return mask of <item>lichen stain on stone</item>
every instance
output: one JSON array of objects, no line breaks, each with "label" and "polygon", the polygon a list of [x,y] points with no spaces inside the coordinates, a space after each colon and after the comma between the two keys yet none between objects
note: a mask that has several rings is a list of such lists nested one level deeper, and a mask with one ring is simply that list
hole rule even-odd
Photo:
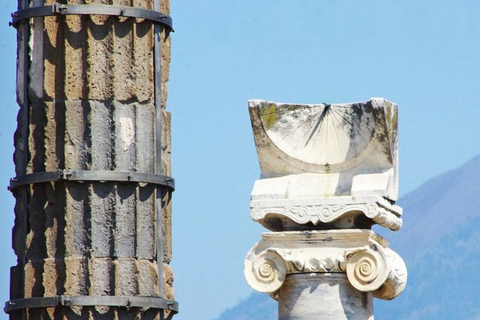
[{"label": "lichen stain on stone", "polygon": [[268,130],[273,127],[276,121],[276,108],[275,104],[270,104],[267,106],[262,106],[260,110],[262,121],[264,126],[266,130]]},{"label": "lichen stain on stone", "polygon": [[397,133],[398,119],[398,110],[391,103],[387,103],[386,113],[388,126],[388,132],[389,136],[391,139],[395,137]]}]

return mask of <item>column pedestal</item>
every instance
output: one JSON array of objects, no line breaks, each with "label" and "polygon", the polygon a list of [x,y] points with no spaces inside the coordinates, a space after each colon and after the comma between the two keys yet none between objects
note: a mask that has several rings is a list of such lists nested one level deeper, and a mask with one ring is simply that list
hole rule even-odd
[{"label": "column pedestal", "polygon": [[306,274],[295,274],[287,276],[283,285],[278,292],[278,320],[308,320],[312,319],[319,320],[373,320],[373,295],[369,292],[362,292],[355,289],[348,281],[346,274],[336,273],[310,273]]}]

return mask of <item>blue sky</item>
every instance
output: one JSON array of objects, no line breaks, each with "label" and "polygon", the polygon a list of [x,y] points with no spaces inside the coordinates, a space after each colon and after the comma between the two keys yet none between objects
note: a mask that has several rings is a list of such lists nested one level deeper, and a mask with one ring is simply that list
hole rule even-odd
[{"label": "blue sky", "polygon": [[[172,34],[173,46],[168,103],[173,119],[173,167],[177,188],[174,194],[174,261],[176,299],[180,302],[181,312],[175,319],[211,319],[249,295],[251,291],[243,278],[243,260],[248,250],[258,240],[263,229],[249,219],[249,194],[259,171],[247,110],[247,99],[259,98],[282,102],[311,103],[337,103],[367,100],[371,97],[384,97],[398,104],[400,115],[400,192],[403,196],[434,176],[460,165],[480,153],[480,50],[478,17],[480,13],[480,2],[476,0],[394,0],[285,0],[241,1],[207,0],[201,1],[171,0],[171,9],[176,32]],[[14,172],[12,161],[12,139],[16,124],[15,79],[16,30],[8,26],[9,16],[16,8],[15,0],[0,3],[0,52],[1,56],[0,99],[3,110],[0,119],[0,165],[0,199],[3,209],[0,226],[1,259],[0,300],[8,300],[8,268],[16,262],[10,245],[14,202],[6,187]]]}]

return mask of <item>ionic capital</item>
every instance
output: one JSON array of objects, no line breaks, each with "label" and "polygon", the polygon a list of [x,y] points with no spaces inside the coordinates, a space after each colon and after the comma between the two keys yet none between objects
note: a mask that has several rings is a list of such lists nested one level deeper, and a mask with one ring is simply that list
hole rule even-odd
[{"label": "ionic capital", "polygon": [[302,273],[346,273],[349,281],[353,287],[362,292],[372,292],[375,297],[386,300],[392,299],[399,295],[405,287],[407,276],[406,268],[402,259],[388,247],[388,242],[370,230],[333,230],[327,231],[291,232],[263,233],[263,239],[252,248],[245,259],[244,272],[248,283],[254,289],[274,296],[276,291],[282,286],[287,275]]}]

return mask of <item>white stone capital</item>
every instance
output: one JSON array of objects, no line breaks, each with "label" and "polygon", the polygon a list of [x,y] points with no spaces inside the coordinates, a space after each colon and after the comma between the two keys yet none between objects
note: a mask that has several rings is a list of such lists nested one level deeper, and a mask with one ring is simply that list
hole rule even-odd
[{"label": "white stone capital", "polygon": [[287,275],[313,273],[346,273],[350,284],[356,289],[363,292],[371,292],[375,297],[386,300],[393,299],[401,293],[406,285],[407,273],[405,265],[402,259],[388,247],[388,242],[380,236],[369,230],[350,229],[346,230],[312,231],[263,233],[263,239],[252,248],[245,258],[244,273],[248,283],[254,289],[274,296],[283,284]]}]

